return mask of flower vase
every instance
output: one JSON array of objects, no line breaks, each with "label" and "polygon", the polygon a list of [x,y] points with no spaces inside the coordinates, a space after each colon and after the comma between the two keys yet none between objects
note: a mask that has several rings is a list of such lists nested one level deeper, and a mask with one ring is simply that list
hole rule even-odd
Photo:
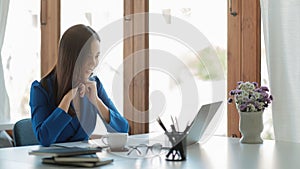
[{"label": "flower vase", "polygon": [[261,133],[263,130],[263,111],[251,112],[243,112],[239,111],[239,129],[242,135],[242,137],[240,140],[241,143],[252,144],[259,144],[263,143],[263,139],[261,137]]}]

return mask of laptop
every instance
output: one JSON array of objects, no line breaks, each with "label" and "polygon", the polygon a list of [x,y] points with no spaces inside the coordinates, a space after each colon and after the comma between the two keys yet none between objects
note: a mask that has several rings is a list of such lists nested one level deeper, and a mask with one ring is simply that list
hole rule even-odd
[{"label": "laptop", "polygon": [[211,104],[202,105],[200,109],[194,119],[191,124],[191,127],[187,136],[186,140],[187,145],[190,145],[199,142],[203,135],[205,131],[209,125],[216,113],[221,105],[223,101],[218,101],[220,102],[209,103]]}]

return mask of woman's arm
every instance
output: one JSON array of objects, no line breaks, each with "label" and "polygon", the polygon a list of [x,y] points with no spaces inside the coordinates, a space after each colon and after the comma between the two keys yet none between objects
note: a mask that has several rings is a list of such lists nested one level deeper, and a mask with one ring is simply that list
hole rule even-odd
[{"label": "woman's arm", "polygon": [[62,103],[61,107],[55,107],[53,98],[50,98],[48,94],[42,87],[40,83],[35,80],[32,84],[30,92],[30,102],[32,123],[35,135],[40,143],[45,146],[49,146],[50,144],[55,143],[57,139],[62,132],[72,119],[72,117],[67,114],[66,108],[65,108],[69,101],[69,97]]},{"label": "woman's arm", "polygon": [[69,109],[72,99],[73,100],[77,93],[78,89],[78,87],[74,87],[76,88],[71,89],[62,99],[59,105],[57,106],[66,112],[67,113]]},{"label": "woman's arm", "polygon": [[115,130],[118,132],[128,133],[129,129],[128,121],[120,114],[115,106],[111,100],[108,96],[102,84],[98,78],[99,77],[94,76],[93,78],[95,79],[97,85],[97,89],[98,97],[100,98],[101,102],[101,104],[107,107],[108,111],[108,117],[105,117],[105,114],[103,113],[104,118],[109,125]]},{"label": "woman's arm", "polygon": [[86,94],[90,101],[95,107],[97,107],[99,114],[104,121],[110,125],[113,129],[114,130],[118,132],[128,132],[129,128],[129,126],[127,120],[123,117],[120,114],[116,108],[113,103],[107,95],[99,79],[95,76],[88,79],[90,80],[84,83],[84,87],[79,87],[79,91],[84,90],[85,96]]},{"label": "woman's arm", "polygon": [[100,111],[99,111],[101,116],[102,116],[107,123],[111,122],[110,121],[110,112],[108,108],[102,101],[99,97],[97,100],[97,106]]},{"label": "woman's arm", "polygon": [[99,97],[98,94],[98,86],[96,81],[94,80],[89,80],[84,83],[84,86],[80,87],[79,86],[79,91],[84,91],[84,94],[87,95],[87,96],[92,104],[98,109],[99,115],[104,119],[108,124],[110,120],[110,113],[108,108],[102,101]]}]

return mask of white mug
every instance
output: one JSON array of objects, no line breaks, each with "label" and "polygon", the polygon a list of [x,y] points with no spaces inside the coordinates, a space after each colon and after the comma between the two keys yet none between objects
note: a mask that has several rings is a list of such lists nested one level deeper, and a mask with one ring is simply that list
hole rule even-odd
[{"label": "white mug", "polygon": [[110,133],[106,134],[103,138],[102,136],[102,142],[110,147],[111,150],[122,150],[124,149],[126,144],[127,144],[127,141],[128,133]]}]

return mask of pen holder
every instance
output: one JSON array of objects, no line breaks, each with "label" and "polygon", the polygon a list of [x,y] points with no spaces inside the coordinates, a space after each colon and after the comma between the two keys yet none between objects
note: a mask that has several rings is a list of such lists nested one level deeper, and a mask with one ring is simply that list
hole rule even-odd
[{"label": "pen holder", "polygon": [[187,154],[186,145],[186,139],[187,133],[181,132],[170,132],[164,134],[168,135],[167,136],[172,145],[172,147],[169,151],[166,156],[166,160],[169,161],[182,161],[186,160],[186,152]]}]

